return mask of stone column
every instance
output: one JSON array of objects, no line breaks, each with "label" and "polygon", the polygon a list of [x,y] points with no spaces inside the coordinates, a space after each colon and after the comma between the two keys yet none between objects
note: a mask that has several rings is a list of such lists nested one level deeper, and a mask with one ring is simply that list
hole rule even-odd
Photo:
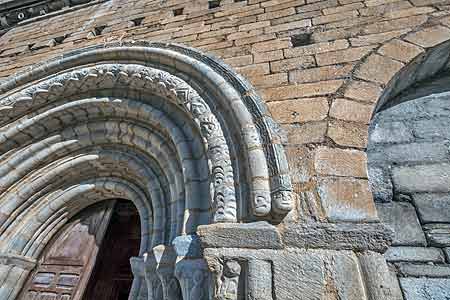
[{"label": "stone column", "polygon": [[152,251],[147,254],[144,260],[145,262],[145,277],[148,289],[148,298],[153,300],[158,300],[162,299],[167,300],[181,300],[181,290],[177,279],[174,274],[176,258],[176,253],[172,247],[164,245],[158,245],[152,249]]},{"label": "stone column", "polygon": [[158,267],[157,272],[158,276],[160,279],[162,284],[163,298],[165,300],[181,300],[181,292],[179,283],[177,279],[174,274],[174,266],[164,266],[162,267]]},{"label": "stone column", "polygon": [[9,254],[0,254],[0,299],[5,300],[15,300],[22,288],[24,286],[29,275],[36,265],[36,261],[33,259],[27,257]]},{"label": "stone column", "polygon": [[157,262],[153,255],[146,253],[144,256],[144,276],[146,284],[147,290],[147,294],[148,300],[159,300],[163,298],[162,284],[156,272],[157,266]]},{"label": "stone column", "polygon": [[206,262],[202,259],[183,259],[178,260],[175,267],[175,275],[180,283],[183,299],[184,300],[209,300],[209,277],[208,268]]},{"label": "stone column", "polygon": [[129,299],[146,300],[148,299],[147,292],[148,291],[147,286],[145,279],[144,262],[144,257],[131,257],[130,260],[131,268],[134,278],[129,297]]},{"label": "stone column", "polygon": [[403,298],[398,281],[397,276],[390,271],[385,259],[382,254],[370,251],[369,251],[358,254],[360,264],[366,287],[368,299],[371,300],[382,300],[386,299],[393,300],[402,300]]}]

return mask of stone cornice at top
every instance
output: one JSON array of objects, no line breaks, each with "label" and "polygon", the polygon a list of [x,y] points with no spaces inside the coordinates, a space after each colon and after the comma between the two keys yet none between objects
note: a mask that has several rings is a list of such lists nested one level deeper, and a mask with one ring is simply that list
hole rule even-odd
[{"label": "stone cornice at top", "polygon": [[94,0],[18,0],[0,0],[0,30],[4,30],[29,19],[46,16],[48,14],[72,8],[72,9],[79,5],[82,7],[82,4],[88,4],[91,2],[99,2]]}]

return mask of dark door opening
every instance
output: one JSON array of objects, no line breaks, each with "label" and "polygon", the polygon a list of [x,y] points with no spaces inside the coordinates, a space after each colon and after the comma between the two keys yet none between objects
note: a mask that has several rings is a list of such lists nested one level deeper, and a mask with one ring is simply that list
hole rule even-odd
[{"label": "dark door opening", "polygon": [[132,202],[123,200],[115,200],[98,203],[87,208],[69,221],[60,232],[47,246],[39,260],[37,267],[30,276],[19,298],[25,300],[82,300],[127,300],[131,287],[133,279],[129,259],[139,254],[140,242],[140,222],[138,213]]},{"label": "dark door opening", "polygon": [[133,204],[129,201],[123,201],[121,200],[116,202],[109,226],[106,232],[105,237],[100,247],[97,260],[93,271],[84,294],[83,300],[128,300],[133,278],[129,258],[139,254],[140,240],[140,225],[138,212]]}]

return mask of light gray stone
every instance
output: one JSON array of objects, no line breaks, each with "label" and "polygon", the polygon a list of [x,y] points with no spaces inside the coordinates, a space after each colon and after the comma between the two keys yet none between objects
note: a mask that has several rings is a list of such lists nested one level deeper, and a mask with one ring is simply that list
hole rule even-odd
[{"label": "light gray stone", "polygon": [[448,263],[450,263],[450,247],[447,247],[443,249],[446,256],[447,262]]},{"label": "light gray stone", "polygon": [[371,129],[369,138],[371,142],[376,143],[398,143],[413,142],[414,138],[412,131],[409,127],[402,122],[391,122],[385,123],[380,124],[376,123]]},{"label": "light gray stone", "polygon": [[400,261],[409,262],[427,262],[444,263],[444,257],[441,249],[436,248],[414,247],[391,247],[386,251],[385,256],[386,260],[390,262],[402,262]]},{"label": "light gray stone", "polygon": [[428,193],[426,194],[413,194],[412,197],[414,204],[423,223],[448,222],[450,221],[450,195],[446,193],[445,194],[439,193]]},{"label": "light gray stone", "polygon": [[[389,172],[386,168],[379,168],[369,164],[368,171],[369,184],[373,194],[375,202],[387,202],[392,201],[393,197],[393,187]],[[368,153],[369,157],[374,156],[369,151]]]},{"label": "light gray stone", "polygon": [[428,224],[423,227],[429,244],[432,246],[441,247],[449,247],[450,245],[450,224]]},{"label": "light gray stone", "polygon": [[197,233],[201,240],[202,245],[204,248],[213,247],[247,248],[266,249],[278,249],[282,248],[281,238],[275,226],[271,225],[266,222],[256,222],[254,223],[243,224],[231,223],[223,223],[199,226],[197,230]]},{"label": "light gray stone", "polygon": [[450,266],[446,265],[439,265],[421,264],[403,263],[399,263],[398,266],[399,271],[403,276],[412,277],[446,277],[450,276]]},{"label": "light gray stone", "polygon": [[194,258],[201,257],[202,253],[202,251],[199,237],[196,235],[183,235],[177,237],[172,241],[172,245],[178,256],[181,256]]},{"label": "light gray stone", "polygon": [[248,261],[248,281],[247,279],[248,286],[248,290],[247,294],[249,300],[272,300],[272,284],[273,280],[272,275],[272,264],[270,261],[253,259]]},{"label": "light gray stone", "polygon": [[[365,299],[364,289],[360,272],[356,256],[353,253],[344,251],[338,252],[321,251],[292,252],[287,252],[277,258],[274,262],[274,289],[278,299],[289,300],[338,299],[357,300],[361,300]],[[288,264],[291,268],[285,268]]]},{"label": "light gray stone", "polygon": [[439,162],[449,159],[449,150],[447,145],[442,142],[424,142],[418,143],[413,143],[389,145],[385,145],[376,147],[372,151],[368,151],[369,162],[374,163],[389,163],[393,162],[398,163],[427,162]]},{"label": "light gray stone", "polygon": [[301,223],[299,224],[291,224],[283,230],[282,234],[284,243],[287,247],[310,248],[322,248],[339,250],[343,249],[359,251],[368,250],[379,252],[384,252],[392,242],[393,232],[391,228],[379,223],[368,224],[346,223],[348,224],[316,223]]},{"label": "light gray stone", "polygon": [[408,193],[423,192],[450,192],[450,164],[444,163],[440,164],[395,167],[392,171],[393,180],[396,191]]},{"label": "light gray stone", "polygon": [[400,283],[404,293],[405,300],[446,300],[450,299],[450,279],[424,278],[400,278]]},{"label": "light gray stone", "polygon": [[394,231],[394,236],[393,245],[400,246],[398,245],[409,246],[426,246],[426,240],[414,208],[410,203],[404,202],[394,202],[390,203],[378,203],[377,206],[378,214],[382,222],[383,222],[392,227]]},{"label": "light gray stone", "polygon": [[450,139],[450,132],[448,129],[448,116],[445,117],[435,118],[431,120],[427,119],[418,120],[412,123],[413,132],[416,137],[420,139],[431,140],[431,139],[438,140]]},{"label": "light gray stone", "polygon": [[387,299],[392,300],[401,300],[403,299],[396,274],[390,271],[385,259],[382,254],[368,251],[367,252],[359,253],[358,256],[362,272],[364,276],[367,294],[369,299],[374,300],[383,300]]}]

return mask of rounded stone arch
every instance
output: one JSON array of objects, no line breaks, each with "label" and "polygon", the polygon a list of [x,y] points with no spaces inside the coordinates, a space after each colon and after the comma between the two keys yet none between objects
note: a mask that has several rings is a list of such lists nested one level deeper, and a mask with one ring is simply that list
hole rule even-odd
[{"label": "rounded stone arch", "polygon": [[[1,267],[10,270],[20,268],[19,277],[27,272],[28,261],[37,259],[47,243],[70,218],[94,202],[117,198],[131,200],[137,208],[141,219],[141,256],[159,247],[169,247],[177,237],[195,235],[197,226],[219,222],[246,222],[263,219],[277,222],[293,208],[292,188],[279,130],[262,101],[248,82],[218,60],[192,49],[172,44],[135,42],[97,46],[69,53],[38,65],[9,79],[0,86],[0,194],[0,251],[7,261],[21,261],[20,265],[8,263]],[[6,299],[14,299],[15,287],[2,286]],[[164,288],[165,270],[160,277]],[[135,284],[134,292],[142,288]]]},{"label": "rounded stone arch", "polygon": [[[403,91],[415,83],[430,77],[449,65],[450,51],[450,28],[440,25],[421,27],[412,32],[385,42],[358,63],[352,73],[352,77],[346,81],[342,89],[338,91],[342,101],[336,101],[342,105],[339,110],[351,112],[356,115],[348,117],[350,122],[357,122],[358,129],[353,125],[344,129],[343,133],[335,134],[330,136],[336,143],[351,147],[357,148],[359,153],[364,160],[364,164],[360,164],[367,174],[366,148],[369,135],[368,126],[376,113],[391,100]],[[364,204],[364,213],[376,218],[376,211],[369,186],[369,179],[362,190],[369,192],[360,200]],[[356,140],[345,139],[341,137],[345,132]],[[354,205],[358,207],[363,204],[359,203]]]},{"label": "rounded stone arch", "polygon": [[[379,219],[393,229],[393,236],[390,247],[385,258],[388,262],[400,266],[397,276],[403,295],[413,294],[421,279],[433,276],[419,267],[410,285],[406,284],[412,274],[408,271],[403,271],[402,262],[397,264],[395,254],[409,246],[426,251],[428,247],[441,247],[434,241],[436,232],[448,227],[448,207],[450,203],[448,195],[448,141],[447,134],[450,123],[448,119],[448,108],[450,101],[450,29],[442,26],[433,26],[420,29],[401,38],[387,42],[378,49],[376,58],[369,57],[367,61],[372,60],[372,65],[366,61],[366,71],[376,62],[385,61],[384,66],[389,65],[385,83],[379,82],[375,84],[369,81],[370,72],[365,78],[365,87],[370,87],[373,94],[368,100],[373,103],[367,139],[367,167],[369,182]],[[412,254],[406,253],[400,261],[412,259]],[[434,287],[426,287],[424,293],[431,291]]]}]

